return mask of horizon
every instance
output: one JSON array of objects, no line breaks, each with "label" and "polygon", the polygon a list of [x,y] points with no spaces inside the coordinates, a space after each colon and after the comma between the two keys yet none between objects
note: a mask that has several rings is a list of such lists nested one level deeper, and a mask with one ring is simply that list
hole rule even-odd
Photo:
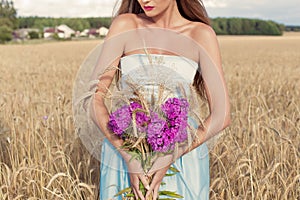
[{"label": "horizon", "polygon": [[[283,24],[287,26],[300,26],[300,9],[298,0],[288,0],[284,2],[278,2],[276,3],[272,0],[260,0],[262,1],[245,0],[241,2],[237,0],[203,0],[204,5],[210,18],[215,18],[219,17],[224,18],[233,18],[231,17],[253,19],[270,20],[280,24]],[[102,0],[98,2],[100,0],[66,0],[62,1],[58,0],[45,0],[41,3],[37,0],[14,0],[14,6],[17,11],[18,17],[36,17],[57,18],[78,18],[101,17],[113,17],[114,5],[118,6],[121,0]]]},{"label": "horizon", "polygon": [[[32,17],[43,18],[53,18],[51,19],[67,18],[72,19],[79,18],[83,19],[88,18],[113,18],[109,16],[95,16],[79,17],[59,17],[43,16],[18,16],[18,18],[28,18]],[[233,16],[231,17],[209,17],[210,19],[223,18],[237,18],[244,19],[242,18],[247,19],[259,20],[268,21],[272,21],[279,24],[283,24],[285,26],[291,26],[300,27],[300,23],[299,25],[289,24],[280,23],[280,22],[269,19],[253,18],[241,17],[237,17]]]}]

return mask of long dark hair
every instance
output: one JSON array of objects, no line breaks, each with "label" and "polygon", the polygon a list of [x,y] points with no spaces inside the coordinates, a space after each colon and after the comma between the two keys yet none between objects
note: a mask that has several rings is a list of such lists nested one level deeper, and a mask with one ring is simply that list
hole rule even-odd
[{"label": "long dark hair", "polygon": [[[210,25],[210,21],[205,8],[201,0],[176,0],[177,6],[180,13],[183,17],[191,21],[197,22],[201,22],[205,24]],[[116,16],[127,13],[136,13],[134,14],[144,13],[144,12],[139,3],[137,0],[122,0],[121,4],[115,15]],[[196,90],[202,98],[206,98],[205,92],[205,88],[204,81],[199,71],[198,69],[195,75],[193,85],[196,89]]]}]

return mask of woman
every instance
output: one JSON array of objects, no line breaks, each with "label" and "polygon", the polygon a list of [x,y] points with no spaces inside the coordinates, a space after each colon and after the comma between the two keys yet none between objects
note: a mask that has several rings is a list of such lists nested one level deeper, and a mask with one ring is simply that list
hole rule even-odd
[{"label": "woman", "polygon": [[[205,142],[230,124],[229,107],[229,101],[223,75],[219,50],[215,33],[209,25],[209,20],[201,1],[197,0],[122,0],[117,16],[113,21],[101,51],[97,66],[107,66],[100,70],[95,69],[92,76],[94,80],[100,76],[91,105],[92,118],[105,136],[101,152],[100,200],[113,199],[116,192],[131,185],[136,198],[145,199],[152,193],[153,199],[157,199],[159,190],[166,190],[175,191],[183,196],[185,200],[204,199],[209,199],[209,165],[208,150]],[[120,150],[123,143],[122,139],[112,134],[107,127],[109,116],[108,110],[105,104],[104,96],[108,91],[114,77],[119,74],[118,70],[107,70],[109,66],[120,66],[122,75],[126,74],[126,68],[147,59],[151,62],[158,59],[156,55],[162,55],[167,64],[181,62],[181,67],[185,65],[178,59],[180,54],[193,65],[197,67],[200,71],[189,70],[185,67],[180,73],[187,72],[194,77],[193,84],[200,95],[208,100],[210,113],[204,122],[204,126],[197,126],[197,137],[189,148],[184,150],[177,154],[178,159],[174,162],[165,158],[157,162],[150,172],[153,178],[149,186],[146,177],[138,163],[131,160],[131,156]],[[181,172],[171,177],[164,177],[171,165],[175,167]],[[145,197],[138,188],[141,181],[147,190]],[[166,184],[161,186],[162,181]]]}]

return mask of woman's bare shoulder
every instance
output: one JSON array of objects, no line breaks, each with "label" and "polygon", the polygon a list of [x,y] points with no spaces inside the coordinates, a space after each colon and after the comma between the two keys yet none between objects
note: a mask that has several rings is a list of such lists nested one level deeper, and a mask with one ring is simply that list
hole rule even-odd
[{"label": "woman's bare shoulder", "polygon": [[199,22],[193,22],[190,34],[191,37],[199,43],[202,44],[204,44],[210,41],[215,41],[216,39],[216,34],[212,27],[206,24]]},{"label": "woman's bare shoulder", "polygon": [[206,53],[214,62],[217,66],[221,67],[221,58],[220,53],[219,46],[216,34],[212,27],[206,24],[199,22],[195,22],[194,24],[193,22],[193,27],[190,34],[191,34],[191,36]]},{"label": "woman's bare shoulder", "polygon": [[110,27],[110,32],[117,33],[119,33],[131,30],[137,28],[137,18],[136,14],[128,13],[124,14],[119,15],[113,19],[113,20]]}]

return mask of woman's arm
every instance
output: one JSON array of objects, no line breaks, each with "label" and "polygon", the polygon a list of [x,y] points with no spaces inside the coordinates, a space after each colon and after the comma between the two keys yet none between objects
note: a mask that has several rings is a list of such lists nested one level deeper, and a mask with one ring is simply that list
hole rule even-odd
[{"label": "woman's arm", "polygon": [[222,65],[221,57],[218,43],[216,35],[212,28],[206,25],[199,23],[195,28],[192,34],[192,36],[200,46],[200,64],[201,74],[204,81],[205,87],[205,91],[208,101],[210,114],[208,116],[205,120],[203,126],[198,128],[197,133],[198,138],[194,141],[191,150],[197,147],[217,134],[225,128],[230,125],[231,121],[230,116],[230,105],[227,87],[226,87]]},{"label": "woman's arm", "polygon": [[93,120],[101,130],[108,140],[113,145],[118,149],[122,144],[122,140],[110,132],[107,126],[109,121],[109,113],[106,107],[105,102],[105,95],[109,92],[108,88],[109,88],[118,69],[120,59],[123,54],[126,43],[126,32],[130,30],[135,28],[135,25],[132,14],[124,14],[115,18],[112,23],[110,27],[109,32],[104,41],[100,55],[98,59],[97,65],[93,73],[92,78],[94,80],[98,79],[97,88],[92,100],[92,104],[91,111]]},{"label": "woman's arm", "polygon": [[[134,159],[127,153],[120,148],[123,144],[123,140],[118,137],[109,130],[107,126],[109,121],[109,113],[106,107],[105,102],[105,95],[109,92],[109,88],[116,73],[116,70],[119,70],[117,66],[119,65],[120,59],[124,53],[126,44],[129,38],[134,38],[131,36],[130,30],[136,29],[135,16],[134,14],[123,14],[115,18],[110,28],[110,30],[104,42],[101,54],[98,60],[97,66],[93,74],[93,77],[99,79],[99,81],[97,85],[97,89],[93,97],[92,104],[92,109],[91,111],[93,120],[101,130],[112,145],[117,149],[118,149],[121,155],[127,164],[128,171],[130,178],[131,185],[136,198],[145,199],[142,193],[139,189],[140,180],[147,189],[148,187],[148,183],[146,177],[144,176],[143,169],[140,162]],[[128,42],[134,42],[133,40]],[[100,76],[97,74],[100,72]]]},{"label": "woman's arm", "polygon": [[172,154],[166,155],[157,159],[149,172],[149,175],[154,175],[152,182],[146,196],[149,196],[153,190],[157,197],[157,194],[160,184],[167,170],[172,162],[179,157],[201,145],[204,142],[218,133],[230,124],[230,110],[228,92],[225,83],[221,63],[221,58],[218,44],[215,33],[209,26],[202,24],[198,24],[190,36],[199,44],[201,73],[205,83],[205,91],[207,95],[209,105],[210,113],[204,122],[204,130],[199,126],[197,133],[198,138],[193,142],[192,146],[187,149],[186,147],[178,148],[176,154]]}]

